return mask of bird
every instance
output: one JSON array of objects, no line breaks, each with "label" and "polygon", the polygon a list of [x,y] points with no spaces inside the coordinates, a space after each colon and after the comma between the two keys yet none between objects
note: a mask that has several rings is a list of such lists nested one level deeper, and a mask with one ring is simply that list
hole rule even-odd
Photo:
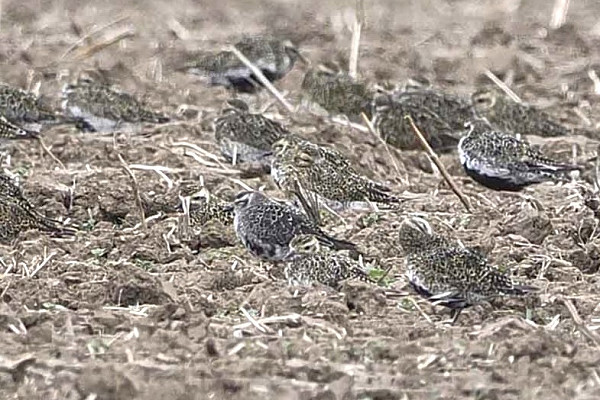
[{"label": "bird", "polygon": [[465,171],[472,179],[486,187],[494,190],[515,191],[520,191],[526,186],[547,181],[559,182],[568,181],[568,175],[571,171],[580,170],[579,166],[553,160],[547,157],[540,151],[533,147],[526,141],[507,133],[495,130],[484,120],[475,120],[466,124],[469,132],[458,143],[459,159]]},{"label": "bird", "polygon": [[373,119],[373,124],[377,132],[383,140],[393,146],[403,150],[416,150],[421,148],[410,124],[406,119],[405,115],[410,115],[416,125],[434,150],[449,152],[455,149],[460,137],[465,122],[473,119],[473,112],[469,102],[457,96],[430,89],[410,89],[405,91],[390,94],[382,93],[376,96],[373,101],[374,114]]},{"label": "bird", "polygon": [[317,196],[318,200],[335,209],[341,209],[348,208],[361,209],[368,207],[369,203],[392,204],[401,202],[398,198],[392,194],[389,188],[366,177],[357,172],[346,157],[335,149],[318,145],[290,134],[273,144],[273,157],[271,165],[271,175],[273,180],[282,191],[293,193],[298,189],[298,185],[308,192]]},{"label": "bird", "polygon": [[287,280],[290,285],[302,285],[307,286],[314,283],[318,283],[332,287],[337,288],[342,281],[349,279],[358,279],[373,284],[377,283],[370,278],[368,273],[361,263],[342,253],[333,251],[322,247],[320,241],[315,235],[309,234],[302,234],[294,237],[289,244],[290,249],[293,254],[287,262],[284,268],[284,273]]},{"label": "bird", "polygon": [[10,177],[4,174],[0,173],[0,241],[7,242],[14,240],[20,232],[32,229],[37,229],[57,237],[73,236],[76,232],[74,228],[62,226],[60,222],[45,216],[35,209],[31,203],[24,197],[20,188],[14,183]]},{"label": "bird", "polygon": [[493,88],[484,88],[476,91],[472,94],[471,101],[476,115],[480,118],[486,118],[493,127],[497,130],[513,134],[531,135],[535,135],[543,137],[555,137],[573,135],[594,136],[591,132],[581,129],[573,129],[565,126],[555,121],[546,113],[530,105],[516,102],[512,99]]},{"label": "bird", "polygon": [[30,123],[40,124],[45,123],[55,123],[59,118],[56,113],[51,110],[44,104],[35,95],[31,93],[4,83],[0,83],[0,115],[2,115],[11,122]]},{"label": "bird", "polygon": [[433,233],[428,222],[421,218],[415,217],[410,217],[403,220],[399,229],[400,242],[405,254],[405,274],[411,286],[416,293],[434,303],[442,305],[452,310],[452,325],[456,322],[462,310],[467,307],[491,299],[506,296],[522,296],[539,291],[537,287],[520,284],[494,266],[490,265],[485,256],[473,249],[462,247],[445,238]]},{"label": "bird", "polygon": [[304,92],[304,97],[309,101],[317,104],[327,111],[333,114],[341,114],[345,115],[352,120],[360,120],[361,113],[364,112],[370,119],[371,113],[372,94],[366,84],[353,78],[345,72],[336,72],[322,65],[315,68],[310,69],[305,75],[301,86]]},{"label": "bird", "polygon": [[31,139],[35,139],[39,137],[39,132],[25,129],[9,121],[3,116],[0,115],[0,140],[8,140]]},{"label": "bird", "polygon": [[25,206],[6,197],[0,197],[0,241],[9,242],[15,239],[20,233],[31,229],[36,229],[48,233],[52,236],[57,237],[63,237],[72,236],[77,232],[73,228],[61,226],[59,222],[44,216],[39,213],[29,209]]},{"label": "bird", "polygon": [[192,226],[201,226],[212,220],[218,221],[225,226],[233,226],[234,215],[229,202],[220,199],[213,195],[208,196],[210,197],[204,197],[196,202],[191,204],[189,212],[190,222]]},{"label": "bird", "polygon": [[29,210],[33,210],[34,208],[28,200],[24,196],[20,188],[14,181],[10,176],[4,173],[0,172],[0,197],[4,197],[12,200],[12,201],[20,203]]},{"label": "bird", "polygon": [[62,124],[72,124],[82,131],[87,131],[92,129],[80,119],[66,117],[54,111],[41,101],[38,97],[31,93],[4,83],[0,83],[0,116],[2,116],[11,123],[19,126],[23,129],[29,131],[31,136],[43,126]]},{"label": "bird", "polygon": [[239,239],[249,252],[255,256],[264,260],[280,262],[294,254],[289,245],[293,238],[301,234],[313,234],[325,246],[340,250],[356,250],[356,245],[350,242],[334,238],[324,232],[302,212],[290,205],[276,201],[257,191],[243,191],[236,196],[232,206],[234,214],[234,228]]},{"label": "bird", "polygon": [[435,235],[430,225],[425,219],[416,216],[412,216],[409,218],[405,218],[400,225],[398,232],[399,243],[405,252],[416,252],[427,251],[442,247],[447,247],[452,243],[447,239],[440,235]]},{"label": "bird", "polygon": [[214,124],[215,138],[224,157],[234,164],[238,162],[251,162],[256,161],[270,164],[271,146],[279,139],[289,134],[288,130],[281,124],[259,113],[250,113],[247,103],[239,99],[231,99],[226,102],[230,106],[224,109],[221,116],[215,119]]},{"label": "bird", "polygon": [[64,85],[62,92],[62,108],[66,115],[83,120],[97,132],[110,132],[117,129],[126,130],[134,130],[143,123],[161,124],[169,122],[170,118],[147,107],[135,97],[112,86],[86,77],[81,77],[75,82]]},{"label": "bird", "polygon": [[[245,93],[253,93],[259,90],[262,85],[249,67],[244,64],[232,51],[222,51],[217,53],[202,53],[197,59],[185,64],[182,69],[191,74],[198,75],[206,79],[211,86],[221,86]],[[256,66],[271,83],[284,77],[293,67],[297,59],[307,64],[306,59],[301,55],[297,47],[290,40],[282,40],[269,36],[245,36],[233,45],[238,50],[255,66]]]}]

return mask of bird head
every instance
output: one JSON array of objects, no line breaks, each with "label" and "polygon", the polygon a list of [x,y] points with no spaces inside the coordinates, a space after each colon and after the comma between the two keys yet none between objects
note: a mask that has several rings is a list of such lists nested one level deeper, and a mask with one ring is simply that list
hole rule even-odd
[{"label": "bird head", "polygon": [[322,65],[321,64],[315,68],[310,68],[305,74],[301,86],[302,89],[310,92],[318,89],[329,76],[327,72],[321,70]]},{"label": "bird head", "polygon": [[224,209],[225,211],[233,209],[234,213],[239,211],[255,205],[267,202],[268,198],[262,193],[257,191],[244,191],[239,193],[238,193],[234,199],[232,204]]},{"label": "bird head", "polygon": [[299,49],[289,40],[286,40],[282,42],[285,53],[289,56],[291,60],[295,61],[296,59],[300,60],[303,64],[308,65],[310,65],[310,61],[304,56],[300,53]]},{"label": "bird head", "polygon": [[383,112],[389,110],[393,103],[392,95],[391,97],[389,94],[384,93],[380,93],[375,96],[375,97],[372,104],[372,108],[375,113]]},{"label": "bird head", "polygon": [[312,254],[317,254],[320,250],[320,244],[318,240],[315,235],[303,234],[294,237],[290,243],[289,246],[293,253]]},{"label": "bird head", "polygon": [[413,249],[418,248],[426,244],[433,234],[430,224],[424,219],[416,216],[412,216],[403,220],[399,229],[399,240],[400,244],[405,251],[410,251]]},{"label": "bird head", "polygon": [[274,157],[281,159],[286,155],[289,154],[290,150],[297,146],[302,140],[298,137],[292,134],[290,134],[280,139],[273,144],[271,148],[273,153]]},{"label": "bird head", "polygon": [[481,89],[472,94],[471,99],[473,107],[478,114],[484,114],[492,110],[497,103],[498,98],[498,94],[494,90],[486,89]]},{"label": "bird head", "polygon": [[489,122],[485,117],[479,117],[468,121],[464,123],[465,131],[466,129],[466,134],[476,133],[480,133],[488,131],[493,130],[493,128]]},{"label": "bird head", "polygon": [[285,137],[275,142],[272,146],[272,152],[274,156],[275,157],[281,159],[286,152],[291,146],[291,143],[289,137]]},{"label": "bird head", "polygon": [[227,100],[226,99],[227,108],[223,111],[224,113],[228,111],[245,112],[249,112],[249,105],[244,101],[238,98],[231,98]]}]

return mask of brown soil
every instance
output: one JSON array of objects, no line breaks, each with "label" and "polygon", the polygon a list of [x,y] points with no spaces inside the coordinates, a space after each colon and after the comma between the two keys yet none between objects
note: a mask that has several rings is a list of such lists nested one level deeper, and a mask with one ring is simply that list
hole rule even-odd
[{"label": "brown soil", "polygon": [[[360,244],[364,251],[392,268],[393,286],[407,295],[387,299],[382,289],[349,281],[340,293],[322,287],[293,289],[277,278],[278,270],[251,258],[237,243],[231,229],[213,224],[185,239],[178,230],[177,193],[182,183],[203,179],[208,189],[230,195],[241,189],[217,168],[202,166],[173,143],[191,142],[217,155],[209,124],[228,95],[224,89],[203,87],[195,79],[175,71],[177,64],[194,50],[219,48],[245,33],[273,32],[294,40],[313,61],[333,59],[347,65],[353,8],[334,1],[128,1],[4,1],[2,5],[0,67],[3,82],[36,89],[51,103],[57,103],[59,88],[79,71],[92,69],[175,116],[181,105],[188,105],[176,123],[135,134],[92,135],[57,126],[44,133],[45,142],[68,169],[63,170],[33,143],[10,143],[11,170],[22,174],[26,193],[46,215],[70,218],[82,228],[75,241],[50,239],[36,232],[24,232],[14,246],[0,245],[0,398],[47,399],[472,399],[594,399],[600,396],[598,336],[594,331],[600,321],[598,269],[600,265],[599,201],[591,186],[593,172],[582,173],[585,182],[560,185],[543,184],[526,190],[522,195],[495,193],[476,185],[463,174],[454,153],[441,158],[475,210],[468,214],[422,153],[391,151],[399,171],[376,138],[341,126],[297,126],[271,108],[273,115],[312,140],[333,145],[348,154],[365,173],[388,184],[397,192],[414,193],[401,212],[372,214],[344,213],[345,225],[331,218],[326,230]],[[554,32],[547,28],[554,2],[546,0],[414,0],[367,2],[367,24],[363,32],[359,68],[364,78],[399,83],[412,76],[462,95],[489,81],[480,73],[486,67],[511,84],[521,97],[573,125],[599,124],[600,101],[587,71],[600,72],[600,3],[594,0],[572,0],[566,25]],[[449,314],[412,295],[403,278],[402,251],[397,248],[395,232],[403,213],[424,213],[436,230],[486,252],[492,262],[542,288],[540,297],[484,304],[465,311],[455,326],[442,324]],[[550,154],[569,160],[575,148],[577,160],[592,168],[597,143],[580,137],[538,141]],[[158,215],[141,228],[131,183],[118,161],[119,153],[129,163],[168,167],[173,189],[153,171],[135,170],[147,217]],[[131,26],[134,35],[89,57],[73,60],[86,47],[124,26]],[[299,66],[277,85],[295,103],[304,68]],[[129,18],[87,41],[80,39],[96,28],[127,14]],[[267,186],[267,192],[280,196],[266,176],[244,180],[251,187]],[[251,99],[257,109],[272,101],[265,92]],[[264,324],[255,328],[241,312],[242,308]],[[570,313],[565,302],[572,302],[581,320]],[[68,48],[81,40],[76,50],[62,58]]]}]

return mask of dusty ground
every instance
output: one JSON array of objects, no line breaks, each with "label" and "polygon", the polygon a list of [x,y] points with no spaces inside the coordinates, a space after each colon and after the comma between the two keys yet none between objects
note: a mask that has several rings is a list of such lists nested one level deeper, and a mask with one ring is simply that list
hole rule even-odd
[{"label": "dusty ground", "polygon": [[[369,175],[415,197],[403,211],[424,213],[437,230],[487,252],[491,261],[544,289],[538,299],[499,302],[467,310],[455,327],[441,324],[448,314],[411,295],[402,278],[402,253],[394,243],[401,213],[343,214],[346,224],[332,219],[326,229],[355,242],[393,268],[394,286],[408,295],[387,300],[380,289],[350,281],[340,294],[319,287],[296,290],[269,278],[268,272],[237,245],[232,231],[213,225],[186,239],[179,230],[174,200],[182,181],[198,183],[201,177],[208,189],[230,195],[240,189],[218,165],[204,166],[185,154],[178,142],[190,142],[216,154],[209,125],[227,95],[224,90],[204,87],[173,69],[191,51],[223,46],[242,32],[257,33],[270,30],[295,40],[313,61],[335,58],[345,65],[349,48],[352,11],[332,1],[263,1],[197,2],[182,0],[121,1],[3,1],[0,32],[0,70],[2,81],[39,91],[50,102],[57,102],[57,90],[80,70],[99,69],[109,79],[175,116],[181,105],[189,106],[176,123],[134,135],[96,136],[54,127],[43,136],[65,171],[32,143],[10,144],[11,170],[22,175],[26,193],[47,215],[69,217],[84,228],[75,241],[54,241],[35,232],[24,233],[15,246],[0,246],[0,397],[36,399],[455,399],[594,399],[600,397],[600,341],[594,331],[600,322],[599,294],[600,238],[589,171],[579,183],[537,186],[517,195],[491,192],[474,184],[462,173],[454,154],[441,158],[475,209],[467,213],[422,154],[392,151],[398,170],[375,138],[346,128],[326,125],[296,127],[271,108],[271,113],[313,140],[334,145],[348,154]],[[487,81],[480,73],[486,67],[510,83],[520,96],[568,122],[582,126],[599,123],[600,102],[587,71],[600,72],[600,3],[594,0],[572,0],[567,25],[557,31],[548,31],[552,1],[389,0],[367,5],[368,24],[364,30],[359,68],[365,78],[399,83],[412,76],[464,95]],[[149,220],[146,228],[141,227],[129,178],[119,166],[118,153],[129,163],[167,167],[173,189],[157,173],[135,170]],[[540,142],[551,154],[584,163],[596,153],[596,142],[576,137]],[[89,57],[81,50],[128,26],[133,35]],[[295,103],[303,71],[300,66],[277,84]],[[252,187],[263,185],[277,195],[267,177],[245,180]],[[122,17],[128,18],[84,40],[90,32]],[[241,312],[241,307],[263,323],[255,328]],[[271,101],[265,93],[252,101],[258,109]]]}]

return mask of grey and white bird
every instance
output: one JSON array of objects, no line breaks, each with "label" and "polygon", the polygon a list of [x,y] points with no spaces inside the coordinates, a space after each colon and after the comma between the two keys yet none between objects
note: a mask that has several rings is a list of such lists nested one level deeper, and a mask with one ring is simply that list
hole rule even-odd
[{"label": "grey and white bird", "polygon": [[322,245],[341,250],[355,250],[356,246],[350,242],[334,238],[324,232],[302,212],[290,205],[272,200],[262,193],[255,191],[246,191],[238,194],[233,202],[234,220],[234,226],[237,236],[249,252],[255,256],[270,261],[283,261],[290,257],[293,253],[288,244],[297,236],[303,234],[310,234],[315,236]]},{"label": "grey and white bird", "polygon": [[129,131],[139,129],[143,123],[159,124],[169,122],[170,118],[163,114],[152,110],[132,95],[110,85],[87,78],[81,77],[74,83],[64,85],[62,93],[63,98],[62,107],[65,113],[73,118],[83,120],[97,132],[110,132],[118,129]]},{"label": "grey and white bird", "polygon": [[[222,51],[217,53],[203,53],[196,59],[184,65],[182,69],[191,74],[198,75],[207,80],[210,85],[221,85],[241,92],[252,93],[260,89],[262,85],[251,69],[246,66],[232,51]],[[282,40],[268,36],[245,36],[233,46],[242,53],[252,64],[256,66],[269,81],[273,82],[282,78],[291,70],[298,59],[306,63],[306,59],[302,56],[295,45],[290,40]]]},{"label": "grey and white bird", "polygon": [[458,145],[458,150],[460,161],[466,173],[477,182],[491,189],[497,190],[518,191],[529,185],[548,181],[559,182],[569,181],[569,172],[581,169],[579,166],[557,161],[546,156],[540,151],[532,147],[529,143],[510,134],[495,130],[488,125],[484,120],[476,120],[467,124],[468,133],[462,137]]},{"label": "grey and white bird", "polygon": [[474,250],[460,246],[448,239],[433,233],[429,223],[421,218],[412,217],[402,221],[399,231],[400,243],[405,253],[405,259],[406,277],[416,293],[434,303],[450,308],[452,312],[452,324],[456,321],[462,310],[467,307],[490,299],[507,296],[523,296],[538,290],[536,287],[517,283],[509,276],[490,264],[482,254]]},{"label": "grey and white bird", "polygon": [[247,104],[240,99],[229,99],[228,103],[229,107],[223,110],[222,115],[217,118],[214,123],[215,137],[225,158],[234,163],[243,162],[258,162],[270,164],[272,151],[271,147],[276,141],[289,134],[288,130],[281,124],[259,113],[251,113]]}]

